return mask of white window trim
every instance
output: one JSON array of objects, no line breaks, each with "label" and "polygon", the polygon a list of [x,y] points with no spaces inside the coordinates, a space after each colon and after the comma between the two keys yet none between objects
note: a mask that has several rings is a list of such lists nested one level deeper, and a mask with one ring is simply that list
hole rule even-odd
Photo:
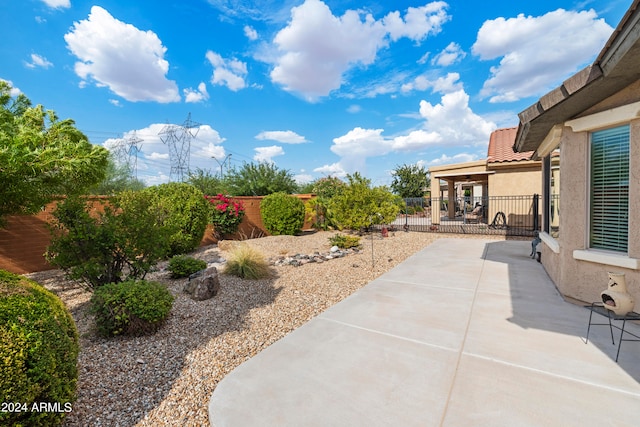
[{"label": "white window trim", "polygon": [[640,270],[640,259],[628,257],[628,255],[611,253],[593,249],[587,250],[573,250],[573,259],[601,264],[636,270]]},{"label": "white window trim", "polygon": [[553,252],[557,254],[560,253],[560,246],[558,241],[549,234],[545,232],[540,232],[539,236],[542,242]]}]

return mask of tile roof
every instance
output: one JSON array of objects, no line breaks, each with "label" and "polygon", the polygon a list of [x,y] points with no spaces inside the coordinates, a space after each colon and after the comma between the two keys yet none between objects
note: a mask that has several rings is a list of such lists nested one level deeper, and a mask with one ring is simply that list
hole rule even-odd
[{"label": "tile roof", "polygon": [[489,143],[488,152],[487,163],[514,162],[526,160],[530,160],[533,153],[532,151],[518,153],[513,151],[513,147],[516,137],[517,131],[517,127],[508,128],[498,129],[492,132]]}]

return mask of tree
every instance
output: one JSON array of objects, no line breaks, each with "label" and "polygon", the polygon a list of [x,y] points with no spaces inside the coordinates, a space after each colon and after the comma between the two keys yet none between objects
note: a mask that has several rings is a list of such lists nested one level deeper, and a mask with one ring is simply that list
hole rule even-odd
[{"label": "tree", "polygon": [[213,175],[209,170],[206,171],[197,167],[196,172],[190,172],[186,182],[198,188],[203,194],[208,195],[227,194],[226,186],[227,186],[225,182],[217,176]]},{"label": "tree", "polygon": [[238,170],[234,168],[228,174],[225,178],[228,184],[230,194],[234,196],[263,196],[279,192],[284,192],[290,194],[296,191],[297,187],[295,180],[289,170],[280,169],[273,163],[263,162],[255,163],[246,163]]},{"label": "tree", "polygon": [[425,190],[430,184],[427,171],[423,167],[416,165],[406,165],[396,167],[393,172],[393,180],[391,186],[393,192],[403,198],[422,197],[424,194]]},{"label": "tree", "polygon": [[45,109],[40,105],[32,107],[29,99],[22,94],[13,99],[11,95],[11,87],[5,81],[0,81],[0,183],[0,224],[7,215],[33,213],[58,196],[85,192],[89,188],[104,179],[108,158],[108,151],[104,148],[91,144],[85,135],[76,128],[73,120],[59,120],[54,111]]},{"label": "tree", "polygon": [[131,170],[125,165],[118,164],[114,159],[113,155],[110,155],[105,173],[105,178],[96,185],[90,189],[90,193],[98,195],[113,195],[127,190],[136,191],[141,190],[146,187],[144,183],[131,175]]},{"label": "tree", "polygon": [[377,187],[371,188],[371,181],[357,173],[347,176],[347,187],[329,200],[328,204],[334,221],[343,229],[359,230],[375,224],[387,224],[393,222],[399,212],[402,201],[385,187]]}]

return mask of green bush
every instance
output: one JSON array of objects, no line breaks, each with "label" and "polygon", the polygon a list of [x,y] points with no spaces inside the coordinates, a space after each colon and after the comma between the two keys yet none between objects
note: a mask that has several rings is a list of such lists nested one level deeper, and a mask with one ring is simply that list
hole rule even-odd
[{"label": "green bush", "polygon": [[[2,402],[26,404],[27,412],[0,412],[0,425],[29,426],[58,425],[64,419],[65,412],[72,409],[71,404],[76,398],[77,377],[78,335],[74,321],[65,306],[55,295],[31,280],[0,270],[0,390]],[[32,405],[40,402],[60,402],[62,412],[41,412],[31,411]]]},{"label": "green bush", "polygon": [[52,239],[46,254],[48,260],[52,265],[64,270],[70,278],[83,280],[93,288],[109,283],[130,279],[144,278],[147,272],[161,259],[165,258],[168,251],[169,229],[160,225],[164,212],[157,204],[155,198],[147,192],[130,192],[122,192],[120,196],[102,204],[101,208],[90,214],[84,201],[77,198],[68,198],[60,204],[53,214],[55,221],[52,227]]},{"label": "green bush", "polygon": [[300,231],[304,225],[305,211],[304,203],[298,198],[284,193],[275,193],[265,197],[260,204],[260,211],[263,222],[268,232],[273,235],[294,235]]},{"label": "green bush", "polygon": [[158,216],[158,225],[167,228],[169,232],[169,251],[168,256],[187,253],[192,251],[198,247],[204,235],[209,218],[209,204],[200,190],[194,186],[186,183],[174,182],[147,188],[143,190],[156,198],[157,208],[162,214]]},{"label": "green bush", "polygon": [[224,273],[247,279],[261,279],[271,277],[271,271],[267,262],[262,254],[257,250],[245,244],[241,244],[233,249],[225,267]]},{"label": "green bush", "polygon": [[340,229],[360,230],[375,224],[388,224],[394,221],[403,204],[402,199],[394,195],[385,187],[371,187],[371,181],[357,173],[347,176],[348,184],[340,193],[330,199],[328,205],[333,220],[338,224]]},{"label": "green bush", "polygon": [[339,233],[329,238],[330,243],[340,248],[347,249],[360,246],[360,238],[356,236],[351,236],[340,234]]},{"label": "green bush", "polygon": [[168,270],[170,271],[171,278],[180,278],[187,277],[194,273],[204,269],[207,267],[207,263],[205,261],[197,259],[184,255],[176,255],[170,259],[168,266]]},{"label": "green bush", "polygon": [[130,280],[124,282],[107,284],[95,290],[90,301],[90,310],[94,314],[98,331],[105,336],[126,335],[142,335],[155,332],[161,326],[171,310],[174,298],[164,285],[157,282],[141,280]]}]

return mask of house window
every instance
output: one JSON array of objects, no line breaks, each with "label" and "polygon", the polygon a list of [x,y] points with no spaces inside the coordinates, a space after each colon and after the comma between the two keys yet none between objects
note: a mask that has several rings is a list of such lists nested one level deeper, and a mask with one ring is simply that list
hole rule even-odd
[{"label": "house window", "polygon": [[549,208],[550,224],[550,228],[549,232],[552,237],[559,238],[560,230],[560,222],[559,218],[560,214],[560,147],[550,154],[550,177],[549,190],[550,204]]},{"label": "house window", "polygon": [[594,248],[626,253],[628,249],[629,189],[629,125],[599,131],[591,133],[591,168],[590,199],[590,247]]},{"label": "house window", "polygon": [[544,202],[544,231],[548,233],[552,238],[558,239],[560,235],[560,148],[558,147],[543,159],[545,193]]}]

